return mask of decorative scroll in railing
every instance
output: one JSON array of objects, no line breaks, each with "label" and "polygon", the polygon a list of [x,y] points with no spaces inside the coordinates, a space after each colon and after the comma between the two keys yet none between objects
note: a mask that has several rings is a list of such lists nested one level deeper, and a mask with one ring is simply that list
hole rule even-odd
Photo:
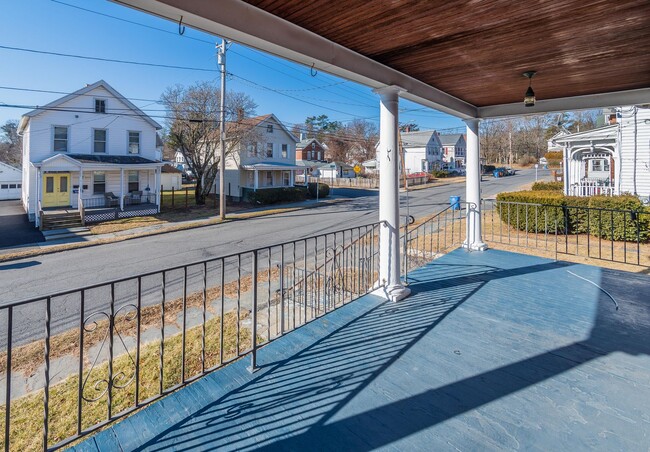
[{"label": "decorative scroll in railing", "polygon": [[650,267],[650,211],[646,206],[636,210],[626,210],[580,206],[570,206],[500,201],[493,199],[484,199],[482,203],[482,211],[483,239],[491,245],[497,244],[541,250],[549,253],[571,255],[628,264]]},{"label": "decorative scroll in railing", "polygon": [[378,277],[378,254],[379,222],[221,257],[0,306],[0,370],[0,382],[4,387],[0,410],[0,443],[8,450],[57,449],[237,358],[250,354],[254,368],[260,346],[353,300],[375,288]]}]

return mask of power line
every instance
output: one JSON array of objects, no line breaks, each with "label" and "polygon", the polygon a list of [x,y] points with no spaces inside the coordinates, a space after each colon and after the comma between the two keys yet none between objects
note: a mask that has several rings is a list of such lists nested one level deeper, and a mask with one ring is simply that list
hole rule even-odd
[{"label": "power line", "polygon": [[[51,0],[52,2],[80,10],[123,22],[161,32],[173,35],[178,35],[177,32],[168,30],[161,28],[152,26],[111,15],[97,11],[81,7],[56,0]],[[323,88],[345,84],[346,81],[338,80],[334,83],[322,86],[318,86],[314,84],[282,71],[269,65],[263,63],[233,49],[231,51],[241,57],[268,68],[282,74],[295,79],[303,83],[314,86],[314,89],[322,89],[335,95],[343,97],[341,94],[335,93],[330,90],[326,90]],[[181,35],[185,38],[199,42],[214,45],[212,41],[185,35]],[[251,48],[247,49],[271,60],[271,58],[258,50]],[[276,63],[279,63],[293,70],[299,71],[297,69],[281,61],[272,60]],[[350,90],[346,90],[342,87],[338,87],[341,89],[361,97],[358,91]]]}]

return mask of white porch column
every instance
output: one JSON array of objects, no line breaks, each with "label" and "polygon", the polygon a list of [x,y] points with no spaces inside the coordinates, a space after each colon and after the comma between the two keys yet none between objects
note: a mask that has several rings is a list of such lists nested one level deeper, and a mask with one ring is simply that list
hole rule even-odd
[{"label": "white porch column", "polygon": [[[42,198],[42,176],[41,169],[37,167],[36,172],[36,194],[35,192],[36,199],[34,204],[35,218],[35,226],[38,227],[40,226],[40,216],[39,205]],[[28,206],[29,209],[29,203]]]},{"label": "white porch column", "polygon": [[479,119],[465,119],[467,136],[466,163],[466,200],[467,204],[466,237],[462,247],[472,250],[481,251],[487,249],[487,245],[482,241],[481,228],[481,216],[480,212],[481,204],[481,193],[480,186],[481,176],[480,172]]},{"label": "white porch column", "polygon": [[383,87],[374,91],[380,95],[380,142],[378,152],[380,170],[379,187],[379,221],[384,222],[380,226],[379,260],[380,264],[379,283],[384,285],[385,293],[392,301],[398,301],[410,295],[410,290],[402,285],[400,278],[400,253],[399,232],[400,220],[399,187],[398,181],[399,173],[398,128],[398,100],[399,92],[403,90],[396,86]]},{"label": "white porch column", "polygon": [[161,168],[159,167],[154,170],[155,191],[156,195],[156,200],[157,210],[159,214],[161,210]]},{"label": "white porch column", "polygon": [[258,171],[256,168],[254,171],[254,191],[257,191],[258,187]]},{"label": "white porch column", "polygon": [[570,195],[570,176],[569,178],[570,170],[569,166],[570,158],[569,159],[570,148],[566,145],[563,150],[563,164],[562,173],[563,171],[564,193],[566,195]]},{"label": "white porch column", "polygon": [[124,169],[120,167],[120,210],[124,210]]},{"label": "white porch column", "polygon": [[290,170],[290,186],[292,186],[293,187],[295,183],[295,170]]},{"label": "white porch column", "polygon": [[83,169],[81,168],[79,169],[78,186],[78,209],[80,208],[82,201],[81,202],[82,197],[83,187]]}]

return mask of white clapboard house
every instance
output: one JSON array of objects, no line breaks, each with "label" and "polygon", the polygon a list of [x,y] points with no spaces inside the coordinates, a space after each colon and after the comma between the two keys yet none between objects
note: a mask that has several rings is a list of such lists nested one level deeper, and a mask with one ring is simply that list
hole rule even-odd
[{"label": "white clapboard house", "polygon": [[443,147],[443,160],[447,169],[453,169],[465,166],[466,154],[466,142],[463,134],[447,134],[445,135],[440,135],[440,139]]},{"label": "white clapboard house", "polygon": [[77,222],[81,223],[158,213],[160,204],[159,188],[162,151],[156,132],[162,127],[104,81],[100,80],[24,115],[19,125],[19,132],[23,138],[22,201],[31,221],[42,228],[49,221],[51,227]]},{"label": "white clapboard house", "polygon": [[404,168],[407,174],[429,172],[435,169],[439,169],[442,162],[442,145],[437,131],[417,131],[415,132],[407,132],[401,133],[401,141],[404,152]]},{"label": "white clapboard house", "polygon": [[563,167],[567,168],[564,188],[566,194],[576,196],[613,195],[628,193],[636,195],[647,201],[650,196],[650,109],[642,106],[628,106],[615,109],[609,125],[581,132],[556,136],[553,141],[554,145],[561,146],[564,153]]},{"label": "white clapboard house", "polygon": [[[296,171],[304,168],[296,165],[296,144],[298,140],[278,119],[273,113],[261,116],[240,120],[236,125],[238,133],[247,138],[242,139],[238,148],[226,156],[225,163],[225,193],[228,198],[237,201],[246,199],[248,192],[273,188],[294,186]],[[216,193],[220,193],[218,176],[216,182]]]}]

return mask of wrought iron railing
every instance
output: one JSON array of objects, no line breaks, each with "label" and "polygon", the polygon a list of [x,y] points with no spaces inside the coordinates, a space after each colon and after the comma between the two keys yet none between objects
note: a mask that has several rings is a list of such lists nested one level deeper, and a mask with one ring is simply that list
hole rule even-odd
[{"label": "wrought iron railing", "polygon": [[157,194],[152,192],[145,192],[141,193],[131,193],[124,196],[124,205],[127,206],[131,205],[152,204],[156,204]]},{"label": "wrought iron railing", "polygon": [[447,252],[461,245],[465,239],[467,220],[467,210],[473,208],[474,204],[460,201],[431,216],[417,221],[412,216],[406,217],[401,238],[403,276],[408,282],[408,272],[412,269],[419,267]]},{"label": "wrought iron railing", "polygon": [[[0,437],[5,449],[57,449],[236,359],[250,355],[254,369],[260,346],[349,302],[377,287],[379,260],[377,250],[380,223],[372,223],[176,267],[0,305],[0,324],[4,332],[0,338],[0,366],[4,374],[4,406],[0,406]],[[34,410],[41,410],[43,416],[35,416]]]},{"label": "wrought iron railing", "polygon": [[483,239],[490,244],[498,244],[535,249],[557,254],[571,255],[632,265],[650,266],[650,210],[628,210],[582,206],[567,206],[518,202],[507,202],[494,199],[483,199],[482,206]]}]

